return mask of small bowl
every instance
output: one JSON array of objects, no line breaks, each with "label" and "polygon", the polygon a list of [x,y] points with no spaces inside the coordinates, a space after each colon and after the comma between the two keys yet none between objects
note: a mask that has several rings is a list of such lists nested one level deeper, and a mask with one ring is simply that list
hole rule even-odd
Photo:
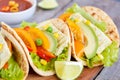
[{"label": "small bowl", "polygon": [[23,21],[24,20],[26,20],[33,16],[33,14],[34,14],[36,10],[37,0],[29,0],[27,1],[31,2],[32,6],[29,8],[23,11],[12,13],[0,12],[0,22],[4,22],[8,24],[17,24]]}]

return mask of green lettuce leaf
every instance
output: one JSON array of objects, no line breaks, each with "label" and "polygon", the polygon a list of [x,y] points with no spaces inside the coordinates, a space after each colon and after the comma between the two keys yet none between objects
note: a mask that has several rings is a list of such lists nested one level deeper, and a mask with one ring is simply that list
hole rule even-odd
[{"label": "green lettuce leaf", "polygon": [[113,41],[111,45],[106,48],[102,53],[102,54],[104,58],[102,61],[102,62],[104,65],[105,66],[109,66],[114,65],[112,64],[118,60],[119,47],[118,49],[117,42]]},{"label": "green lettuce leaf", "polygon": [[101,54],[103,57],[104,58],[101,58],[97,55],[91,59],[87,59],[87,61],[86,59],[88,67],[92,68],[94,64],[99,63],[97,62],[102,62],[105,67],[108,67],[113,65],[113,63],[115,63],[118,59],[118,54],[119,48],[117,46],[117,42],[113,41],[112,44],[107,47]]},{"label": "green lettuce leaf", "polygon": [[65,47],[60,55],[59,55],[55,58],[51,59],[47,64],[48,65],[43,65],[40,63],[40,59],[42,59],[35,53],[30,53],[30,55],[35,66],[40,69],[44,71],[53,70],[54,70],[54,62],[57,61],[66,61],[68,56],[67,54],[68,50],[68,47]]},{"label": "green lettuce leaf", "polygon": [[[98,21],[93,17],[81,8],[79,8],[81,7],[76,4],[74,4],[74,5],[66,10],[66,12],[75,13],[79,13],[80,14],[85,18],[95,25],[102,31],[104,32],[106,29],[106,23],[104,22],[100,22]],[[102,16],[102,15],[101,14],[101,16]]]},{"label": "green lettuce leaf", "polygon": [[51,59],[50,62],[47,63],[47,65],[42,65],[40,62],[40,57],[35,53],[30,53],[32,60],[35,66],[40,69],[44,71],[53,70],[54,70],[54,65],[53,67],[54,63],[55,59],[56,60],[56,58],[54,59]]},{"label": "green lettuce leaf", "polygon": [[20,25],[21,28],[23,28],[27,26],[32,27],[36,27],[37,25],[37,23],[35,22],[29,22],[23,21]]},{"label": "green lettuce leaf", "polygon": [[15,60],[13,56],[9,59],[8,63],[8,67],[9,68],[5,69],[4,68],[0,70],[0,78],[2,78],[6,80],[23,80],[24,74],[24,73],[18,64]]},{"label": "green lettuce leaf", "polygon": [[91,68],[95,66],[93,65],[101,61],[102,59],[97,55],[91,59],[87,59],[87,61],[86,59],[88,67]]},{"label": "green lettuce leaf", "polygon": [[68,51],[68,47],[65,47],[60,55],[58,55],[57,60],[58,61],[60,61],[67,60],[68,54],[67,55]]}]

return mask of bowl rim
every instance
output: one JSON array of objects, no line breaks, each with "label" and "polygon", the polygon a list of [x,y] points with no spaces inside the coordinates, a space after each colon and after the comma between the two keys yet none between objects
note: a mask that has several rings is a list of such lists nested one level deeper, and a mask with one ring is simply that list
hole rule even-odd
[{"label": "bowl rim", "polygon": [[5,13],[7,12],[0,12],[0,14],[18,14],[23,13],[27,11],[28,11],[34,7],[38,6],[37,5],[37,0],[31,0],[35,3],[31,3],[30,0],[26,0],[28,1],[33,5],[29,8],[25,10],[13,13],[11,12]]}]

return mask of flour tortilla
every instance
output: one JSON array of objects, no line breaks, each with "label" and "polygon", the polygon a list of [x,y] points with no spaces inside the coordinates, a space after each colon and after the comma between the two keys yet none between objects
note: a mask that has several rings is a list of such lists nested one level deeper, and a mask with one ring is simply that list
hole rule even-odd
[{"label": "flour tortilla", "polygon": [[[67,36],[69,37],[68,40],[69,40],[69,44],[68,55],[68,59],[67,60],[69,61],[71,57],[71,47],[70,42],[71,44],[70,35],[70,34],[68,26],[61,20],[56,18],[57,19],[53,19],[45,21],[39,24],[37,27],[38,28],[41,26],[45,25],[49,23],[51,23],[58,29]],[[42,76],[48,76],[56,74],[54,73],[56,72],[51,70],[47,71],[44,71],[37,68],[33,63],[31,58],[29,54],[29,52],[27,52],[27,56],[31,66],[36,73]]]},{"label": "flour tortilla", "polygon": [[0,31],[0,44],[4,45],[3,46],[1,50],[0,51],[0,69],[2,69],[2,68],[5,64],[10,58],[11,57],[11,53],[4,38],[2,34],[1,33]]},{"label": "flour tortilla", "polygon": [[[111,18],[102,10],[98,8],[90,6],[86,6],[82,7],[86,12],[93,16],[96,20],[105,22],[107,26],[106,25],[107,29],[105,32],[105,34],[109,35],[108,36],[111,40],[112,41],[116,41],[118,45],[119,48],[120,39],[119,38],[119,34],[116,26]],[[73,48],[72,46],[73,53],[72,51],[73,56],[77,61],[81,61],[76,55],[75,53],[74,42],[72,42]],[[100,62],[94,65],[95,66],[104,65],[101,63],[103,62]],[[86,66],[86,62],[84,61],[82,61],[85,66]]]},{"label": "flour tortilla", "polygon": [[106,28],[107,26],[107,31],[106,29],[105,34],[107,34],[112,41],[117,41],[119,47],[120,40],[118,31],[116,26],[111,18],[102,10],[98,8],[90,6],[86,6],[82,8],[96,19],[99,21],[103,21],[107,24]]},{"label": "flour tortilla", "polygon": [[25,80],[28,75],[29,70],[29,66],[25,53],[24,47],[22,46],[23,42],[18,36],[16,32],[6,24],[2,22],[1,21],[2,28],[1,29],[1,33],[11,41],[13,46],[15,49],[16,53],[12,55],[15,55],[16,59],[16,60],[18,63],[21,69],[23,70],[24,74],[24,79],[22,80]]},{"label": "flour tortilla", "polygon": [[[14,36],[22,47],[27,57],[30,64],[30,65],[35,72],[39,75],[44,76],[48,76],[56,74],[54,73],[56,72],[52,70],[46,71],[41,70],[36,67],[33,62],[30,55],[28,50],[24,43],[17,34],[16,32],[9,27],[7,26],[9,25],[5,25],[3,22],[2,25],[3,23],[3,27],[8,33],[9,31],[10,35]],[[69,29],[68,27],[62,20],[58,19],[52,19],[41,23],[37,26],[38,28],[43,25],[47,24],[48,22],[53,24],[58,30],[67,36],[68,36],[68,43],[69,41],[68,45],[69,43],[68,52],[68,59],[67,60],[69,61],[71,57],[71,41]],[[7,32],[6,35],[8,34]],[[11,37],[10,39],[12,39]],[[5,31],[4,32],[5,34]]]}]

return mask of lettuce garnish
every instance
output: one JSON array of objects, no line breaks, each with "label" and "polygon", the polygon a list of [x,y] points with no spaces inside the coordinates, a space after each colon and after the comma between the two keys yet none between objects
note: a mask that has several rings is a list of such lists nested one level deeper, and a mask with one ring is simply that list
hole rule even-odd
[{"label": "lettuce garnish", "polygon": [[102,31],[104,31],[102,32],[106,31],[106,23],[104,22],[97,21],[97,20],[85,11],[81,8],[79,8],[81,7],[76,4],[74,4],[74,5],[66,10],[66,12],[75,13],[79,13],[80,14],[85,18],[95,25]]},{"label": "lettuce garnish", "polygon": [[20,25],[21,28],[23,28],[27,26],[32,27],[36,27],[37,25],[37,23],[35,22],[29,22],[23,21]]},{"label": "lettuce garnish", "polygon": [[40,59],[42,59],[35,53],[30,53],[30,55],[35,66],[39,69],[44,70],[42,71],[54,70],[54,62],[57,61],[63,61],[67,60],[68,54],[67,55],[68,49],[68,47],[65,47],[60,55],[59,55],[55,58],[51,59],[47,64],[48,65],[43,65],[40,63]]},{"label": "lettuce garnish", "polygon": [[104,58],[102,61],[102,62],[104,65],[105,66],[109,66],[114,65],[112,64],[118,60],[118,54],[119,50],[117,42],[113,41],[111,45],[106,48],[102,53],[102,54]]},{"label": "lettuce garnish", "polygon": [[6,80],[23,80],[24,76],[24,72],[23,71],[15,60],[13,56],[9,59],[8,64],[8,68],[6,69],[2,68],[0,71],[0,78],[2,78]]},{"label": "lettuce garnish", "polygon": [[103,57],[103,59],[102,59],[98,56],[97,55],[91,59],[87,59],[87,61],[86,59],[88,67],[91,67],[89,68],[93,67],[93,65],[97,63],[102,62],[102,64],[106,67],[112,66],[114,62],[116,62],[118,59],[118,52],[119,50],[117,42],[113,41],[112,44],[107,47],[101,54]]}]

